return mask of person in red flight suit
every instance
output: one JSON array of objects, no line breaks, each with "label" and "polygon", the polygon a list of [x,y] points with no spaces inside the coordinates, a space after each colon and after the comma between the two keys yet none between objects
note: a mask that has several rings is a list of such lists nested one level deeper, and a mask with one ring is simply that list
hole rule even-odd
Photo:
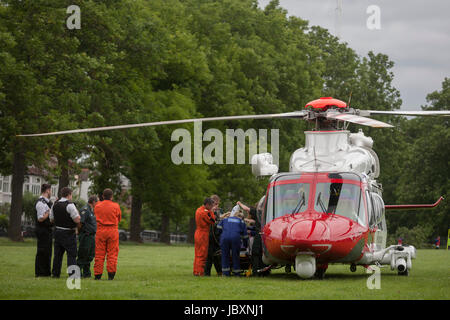
[{"label": "person in red flight suit", "polygon": [[196,229],[194,237],[195,253],[193,274],[196,276],[204,276],[204,268],[206,263],[208,252],[209,239],[209,235],[210,225],[215,223],[214,213],[212,212],[215,202],[210,198],[206,198],[203,205],[197,209],[195,215],[196,225]]},{"label": "person in red flight suit", "polygon": [[121,210],[119,205],[113,201],[113,193],[111,189],[105,189],[103,192],[103,201],[97,202],[94,211],[97,223],[97,231],[95,241],[95,256],[94,271],[95,279],[100,280],[103,274],[105,255],[107,259],[107,265],[108,279],[113,280],[116,273],[119,248],[119,238],[118,225],[121,219]]}]

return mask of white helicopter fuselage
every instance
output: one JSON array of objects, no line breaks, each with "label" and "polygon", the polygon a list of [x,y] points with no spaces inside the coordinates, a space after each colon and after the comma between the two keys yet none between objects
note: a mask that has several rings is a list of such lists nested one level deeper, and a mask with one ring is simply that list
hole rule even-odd
[{"label": "white helicopter fuselage", "polygon": [[[403,274],[407,274],[411,266],[411,259],[415,257],[415,248],[411,246],[406,247],[395,245],[386,248],[387,234],[385,215],[385,207],[382,197],[382,186],[376,181],[380,172],[380,167],[378,157],[372,148],[373,144],[372,138],[365,136],[361,130],[356,134],[346,130],[334,130],[330,131],[305,131],[306,140],[305,147],[298,149],[290,156],[289,172],[301,174],[306,173],[355,173],[361,177],[362,183],[365,187],[360,191],[365,193],[367,218],[363,225],[368,230],[369,238],[365,246],[359,249],[354,258],[340,260],[335,262],[351,263],[353,267],[357,265],[390,265],[392,270],[396,269]],[[254,173],[269,173],[274,167],[269,157],[261,155],[258,163],[258,157],[252,160]],[[276,260],[265,257],[267,262]]]}]

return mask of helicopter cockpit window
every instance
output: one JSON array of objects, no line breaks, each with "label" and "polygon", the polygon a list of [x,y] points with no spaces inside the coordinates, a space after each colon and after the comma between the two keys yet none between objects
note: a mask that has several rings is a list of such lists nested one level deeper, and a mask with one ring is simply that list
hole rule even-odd
[{"label": "helicopter cockpit window", "polygon": [[361,226],[366,227],[367,225],[366,213],[365,209],[363,196],[363,192],[361,192],[360,195],[360,202],[358,215],[358,219],[357,221]]},{"label": "helicopter cockpit window", "polygon": [[291,184],[282,184],[272,187],[269,193],[269,197],[267,203],[266,218],[265,223],[269,222],[274,219],[287,214],[300,213],[305,212],[308,207],[308,201],[310,190],[310,183],[293,183]]},{"label": "helicopter cockpit window", "polygon": [[359,186],[354,184],[340,183],[317,183],[316,188],[314,208],[318,212],[322,212],[330,214],[335,214],[347,217],[365,226],[365,219],[364,210],[360,211],[360,206],[362,205],[361,198],[361,190]]},{"label": "helicopter cockpit window", "polygon": [[368,190],[366,190],[367,209],[368,213],[369,221],[369,226],[372,227],[374,226],[375,222],[375,216],[372,204],[372,198]]},{"label": "helicopter cockpit window", "polygon": [[381,222],[383,217],[385,213],[385,209],[383,200],[382,199],[379,195],[375,193],[371,193],[372,198],[373,210],[373,220],[370,226],[373,227],[377,226],[376,227],[383,230]]}]

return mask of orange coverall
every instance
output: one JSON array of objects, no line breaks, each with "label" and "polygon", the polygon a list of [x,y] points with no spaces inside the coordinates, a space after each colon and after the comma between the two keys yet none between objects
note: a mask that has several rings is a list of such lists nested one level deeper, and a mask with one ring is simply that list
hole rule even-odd
[{"label": "orange coverall", "polygon": [[94,209],[94,213],[97,221],[97,230],[95,240],[95,252],[94,275],[101,275],[103,272],[105,256],[107,257],[107,273],[115,273],[117,268],[117,260],[119,249],[119,238],[118,225],[121,219],[121,214],[120,206],[116,203],[110,200],[105,200],[97,203]]},{"label": "orange coverall", "polygon": [[204,276],[204,269],[208,254],[209,236],[210,225],[215,223],[214,217],[215,217],[213,212],[206,209],[203,204],[202,206],[198,208],[195,214],[196,225],[196,229],[194,239],[195,256],[194,263],[194,267],[193,274],[195,275]]}]

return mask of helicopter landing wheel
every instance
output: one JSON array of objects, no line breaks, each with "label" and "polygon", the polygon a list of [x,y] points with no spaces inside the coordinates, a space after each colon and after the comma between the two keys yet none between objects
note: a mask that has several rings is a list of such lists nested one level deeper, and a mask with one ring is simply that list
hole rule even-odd
[{"label": "helicopter landing wheel", "polygon": [[356,264],[351,264],[350,269],[351,272],[356,272],[357,267]]},{"label": "helicopter landing wheel", "polygon": [[286,265],[285,268],[285,272],[287,273],[291,273],[291,265]]},{"label": "helicopter landing wheel", "polygon": [[409,271],[410,270],[406,269],[403,271],[398,271],[398,275],[401,276],[407,276],[409,275]]}]

